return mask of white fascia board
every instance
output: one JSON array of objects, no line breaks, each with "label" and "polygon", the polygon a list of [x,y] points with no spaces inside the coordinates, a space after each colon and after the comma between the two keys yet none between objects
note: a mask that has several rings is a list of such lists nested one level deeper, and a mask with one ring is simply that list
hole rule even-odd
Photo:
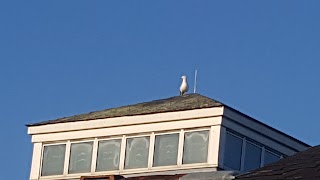
[{"label": "white fascia board", "polygon": [[194,119],[190,119],[178,121],[172,121],[155,123],[145,124],[141,124],[124,126],[110,127],[103,128],[74,131],[59,132],[55,133],[39,134],[32,135],[32,142],[44,142],[63,141],[77,139],[88,139],[98,137],[116,136],[126,134],[126,135],[135,134],[147,134],[152,132],[169,131],[182,129],[189,128],[197,128],[214,126],[221,125],[222,119],[222,115],[217,117],[213,117]]},{"label": "white fascia board", "polygon": [[41,134],[62,132],[83,130],[112,127],[132,125],[137,124],[156,123],[161,122],[182,120],[186,119],[190,119],[210,117],[221,116],[223,113],[223,107],[213,107],[215,108],[210,108],[190,110],[173,112],[160,113],[144,115],[129,116],[110,118],[93,120],[72,122],[51,124],[36,126],[32,126],[28,127],[28,134],[32,135],[37,134]]},{"label": "white fascia board", "polygon": [[[277,141],[282,143],[299,151],[307,150],[308,146],[307,145],[295,139],[290,136],[283,133],[281,133],[277,130],[274,129],[269,126],[262,123],[257,122],[249,117],[246,116],[227,107],[225,107],[224,110],[224,114],[223,116],[227,118],[223,118],[223,123],[222,124],[227,128],[233,129],[237,132],[238,125],[236,128],[234,124],[239,124],[244,127],[247,127],[247,132],[251,133],[252,132],[254,131],[259,133],[270,139],[273,139],[273,141]],[[229,120],[235,122],[233,123],[228,122],[228,118]],[[224,122],[225,120],[226,122],[225,124]],[[252,138],[251,135],[250,138]]]}]

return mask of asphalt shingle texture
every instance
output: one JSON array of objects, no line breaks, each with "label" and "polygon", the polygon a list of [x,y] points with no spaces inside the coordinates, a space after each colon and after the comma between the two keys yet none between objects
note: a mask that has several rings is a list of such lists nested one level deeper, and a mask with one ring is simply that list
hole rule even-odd
[{"label": "asphalt shingle texture", "polygon": [[237,180],[303,180],[320,180],[320,145],[317,146],[313,147],[289,157],[282,159],[277,162],[258,169],[252,171],[248,173],[240,175],[235,178]]},{"label": "asphalt shingle texture", "polygon": [[197,109],[215,107],[223,106],[223,104],[217,101],[201,95],[199,94],[187,94],[182,96],[177,96],[165,99],[156,100],[149,102],[140,103],[121,107],[102,110],[73,116],[60,118],[58,119],[29,124],[26,126],[36,126],[50,124],[71,122],[80,121],[85,121],[99,119],[116,117],[129,116],[149,114],[158,113],[179,111]]}]

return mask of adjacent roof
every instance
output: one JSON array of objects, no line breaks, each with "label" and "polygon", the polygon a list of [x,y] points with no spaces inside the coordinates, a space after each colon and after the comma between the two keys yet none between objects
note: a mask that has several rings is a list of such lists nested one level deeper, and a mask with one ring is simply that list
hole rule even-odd
[{"label": "adjacent roof", "polygon": [[277,162],[258,169],[254,170],[253,171],[236,177],[236,180],[274,180],[279,179],[283,180],[292,179],[320,179],[320,145],[307,149],[294,155],[283,159]]},{"label": "adjacent roof", "polygon": [[53,120],[45,121],[37,123],[31,124],[26,125],[29,126],[36,126],[50,124],[70,122],[79,121],[85,121],[97,119],[117,117],[125,116],[129,116],[149,114],[158,113],[178,111],[197,109],[214,107],[218,107],[224,105],[217,101],[201,95],[199,94],[187,94],[182,96],[177,96],[165,99],[150,101],[152,102],[147,102],[115,108],[108,109],[77,115],[69,117],[65,117]]},{"label": "adjacent roof", "polygon": [[164,175],[166,174],[160,175],[140,176],[132,177],[128,177],[118,180],[230,180],[234,179],[234,175],[238,173],[237,172],[231,171],[213,171],[207,172],[203,171],[205,172],[190,172],[181,174],[169,175]]},{"label": "adjacent roof", "polygon": [[171,173],[167,174],[166,172],[159,172],[158,174],[139,176],[133,176],[121,175],[123,176],[117,175],[108,175],[88,176],[83,176],[79,179],[84,180],[95,180],[110,179],[114,178],[116,180],[230,180],[234,179],[234,175],[238,173],[237,172],[231,171],[215,171],[217,170],[211,171],[205,171],[207,170],[196,172],[189,172],[193,170],[191,169],[187,171],[184,171],[184,173],[180,173],[179,171],[174,171],[178,173],[177,174],[173,174]]}]

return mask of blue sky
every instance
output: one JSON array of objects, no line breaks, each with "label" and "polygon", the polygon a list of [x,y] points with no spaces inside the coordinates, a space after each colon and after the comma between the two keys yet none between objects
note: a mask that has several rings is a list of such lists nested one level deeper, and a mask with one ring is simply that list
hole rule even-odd
[{"label": "blue sky", "polygon": [[238,1],[225,0],[221,1],[169,1],[0,1],[0,117],[2,124],[1,136],[3,139],[1,151],[2,156],[1,171],[5,172],[3,179],[28,179],[31,161],[32,147],[25,124],[82,113],[178,95],[181,75],[187,75],[192,87],[194,70],[198,68],[198,93],[214,98],[263,122],[311,145],[320,145],[320,122],[318,117],[320,96],[319,70],[320,64],[320,17],[320,0],[298,1],[294,0]]}]

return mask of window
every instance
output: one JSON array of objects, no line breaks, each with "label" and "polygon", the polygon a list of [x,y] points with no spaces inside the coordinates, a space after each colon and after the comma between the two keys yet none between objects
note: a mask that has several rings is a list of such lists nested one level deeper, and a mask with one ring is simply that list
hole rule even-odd
[{"label": "window", "polygon": [[255,169],[260,167],[261,163],[261,155],[262,149],[259,147],[247,141],[246,143],[245,154],[244,167],[244,171],[247,171]]},{"label": "window", "polygon": [[195,132],[189,132],[185,133],[184,142],[183,160],[183,164],[198,163],[203,163],[207,162],[208,148],[209,131],[197,131]]},{"label": "window", "polygon": [[281,157],[277,155],[267,150],[266,149],[264,159],[264,163],[265,165],[268,164],[278,161],[280,158]]},{"label": "window", "polygon": [[136,137],[134,138],[128,138],[127,141],[126,149],[125,166],[126,169],[141,168],[146,168],[148,164],[149,148],[149,137]]},{"label": "window", "polygon": [[70,162],[69,165],[69,173],[79,173],[90,172],[91,170],[92,152],[93,146],[93,142],[85,142],[81,143],[75,143],[71,144]]},{"label": "window", "polygon": [[[108,176],[95,176],[91,177],[90,175],[100,174],[130,172],[134,169],[143,168],[142,171],[165,166],[174,166],[179,167],[186,165],[197,163],[207,163],[210,131],[206,128],[201,130],[178,130],[174,132],[167,132],[159,134],[155,132],[138,136],[128,137],[124,134],[121,138],[113,137],[109,139],[100,139],[96,138],[91,140],[74,142],[67,141],[64,144],[60,143],[52,145],[44,145],[43,150],[41,176],[59,175],[69,177],[74,176],[77,172],[87,176],[83,176],[83,179],[94,179],[101,180]],[[106,171],[115,171],[113,172],[104,172]]]},{"label": "window", "polygon": [[177,133],[175,134],[157,135],[155,139],[154,161],[153,164],[155,166],[177,165],[178,146],[179,140],[179,134]]},{"label": "window", "polygon": [[44,149],[43,153],[42,170],[42,176],[55,175],[61,175],[63,174],[65,155],[66,146],[65,144],[61,144],[59,145],[55,145],[45,146]]},{"label": "window", "polygon": [[101,141],[99,142],[97,160],[97,164],[96,171],[102,171],[115,170],[119,169],[120,150],[121,146],[121,140],[117,139],[119,140],[109,140]]},{"label": "window", "polygon": [[227,132],[226,137],[225,151],[224,158],[224,165],[232,169],[241,171],[240,170],[241,168],[241,164],[242,146],[243,140]]},{"label": "window", "polygon": [[241,137],[241,135],[233,135],[236,133],[226,132],[226,138],[224,158],[224,165],[227,169],[229,168],[233,170],[243,171],[246,172],[260,167],[263,165],[271,163],[276,161],[280,159],[280,155],[278,155],[264,146],[250,139],[245,137]]}]

